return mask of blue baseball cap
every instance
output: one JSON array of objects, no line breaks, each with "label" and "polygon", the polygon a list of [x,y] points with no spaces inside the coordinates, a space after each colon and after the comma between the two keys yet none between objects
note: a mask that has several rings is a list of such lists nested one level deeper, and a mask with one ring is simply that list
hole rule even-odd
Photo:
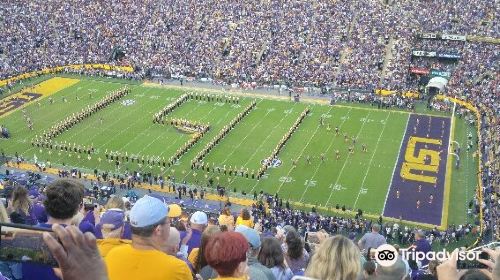
[{"label": "blue baseball cap", "polygon": [[131,226],[140,228],[156,224],[163,219],[167,217],[168,211],[168,206],[160,200],[151,196],[145,195],[145,196],[136,201],[129,214]]},{"label": "blue baseball cap", "polygon": [[260,248],[261,244],[261,240],[258,232],[254,229],[248,227],[244,225],[239,225],[235,227],[235,232],[241,233],[247,240],[253,249],[257,249]]}]

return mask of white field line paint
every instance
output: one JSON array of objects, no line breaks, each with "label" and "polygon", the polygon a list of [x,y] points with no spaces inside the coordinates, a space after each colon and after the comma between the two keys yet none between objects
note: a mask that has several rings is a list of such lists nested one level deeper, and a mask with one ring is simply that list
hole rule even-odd
[{"label": "white field line paint", "polygon": [[[258,148],[256,148],[254,153],[252,155],[243,166],[244,167],[246,167],[249,162],[254,158],[258,151],[271,135],[273,133],[269,133],[267,137],[262,141]],[[284,115],[283,117],[275,127],[273,127],[273,132],[275,128],[276,128],[281,124],[283,120],[285,120],[288,115],[289,114],[282,114]],[[230,189],[235,180],[231,180],[231,181],[228,186],[228,189]],[[297,103],[294,103],[292,107],[293,108]],[[252,190],[250,191],[253,191],[253,187]]]},{"label": "white field line paint", "polygon": [[258,123],[255,124],[249,132],[239,143],[236,147],[234,147],[233,151],[226,156],[226,158],[218,165],[224,165],[224,164],[238,149],[249,136],[252,135],[253,131],[263,122],[268,119],[265,118],[271,113],[271,111],[267,111],[267,112]]},{"label": "white field line paint", "polygon": [[[315,177],[322,163],[320,161],[315,170],[315,171],[311,177],[310,181],[311,180]],[[330,149],[334,142],[336,138],[332,136],[332,140],[329,145],[326,151],[325,150],[325,154],[328,154],[329,149]],[[308,184],[305,189],[299,201],[299,203],[301,203],[306,193],[309,188],[309,184]],[[341,129],[347,120],[348,119],[346,116],[342,122],[339,127],[339,131]],[[352,109],[349,109],[347,116],[351,115],[350,114],[350,110]]]},{"label": "white field line paint", "polygon": [[[320,127],[320,125],[319,124],[316,128],[316,129],[308,141],[299,154],[298,158],[301,158],[305,150],[309,145],[314,137],[318,131]],[[276,193],[280,193],[279,192],[284,184],[285,184],[285,181],[283,181],[279,186],[276,192]],[[294,170],[293,165],[289,170],[286,176],[287,177],[289,177],[290,173]],[[253,191],[255,187],[259,182],[258,180],[252,189],[251,192]],[[329,108],[328,112],[326,113],[328,114],[331,112],[332,108]]]},{"label": "white field line paint", "polygon": [[400,146],[398,152],[398,156],[394,164],[393,171],[391,175],[391,180],[389,185],[387,189],[386,197],[384,203],[383,209],[382,210],[382,215],[385,211],[385,208],[388,197],[393,180],[394,176],[395,169],[396,171],[397,163],[399,162],[399,158],[400,156],[403,143],[406,133],[408,126],[409,121],[411,114],[409,114],[407,120],[406,124],[405,129],[404,128],[405,134],[404,132],[401,139]]},{"label": "white field line paint", "polygon": [[[216,124],[217,125],[218,125],[223,121],[221,120],[225,120],[227,117],[232,111],[233,110],[228,110],[228,111],[224,117],[225,118],[220,118]],[[184,180],[191,174],[193,170],[189,170],[186,174],[182,180]],[[263,101],[264,100],[260,99],[259,100],[257,103],[256,107],[259,106],[257,105]],[[232,120],[227,120],[227,122],[229,122]],[[233,109],[237,109],[239,108],[235,108]],[[243,106],[242,108],[244,108]]]},{"label": "white field line paint", "polygon": [[[333,186],[337,185],[347,164],[349,160],[350,154],[347,154],[346,158],[337,178],[337,179],[333,185]],[[369,111],[367,115],[365,117],[362,125],[359,130],[357,136],[356,134],[356,139],[358,139],[364,127],[367,122],[368,118],[370,115],[372,111]],[[325,205],[325,207],[327,207],[334,192],[334,189],[332,188],[328,199]]]},{"label": "white field line paint", "polygon": [[[273,133],[269,133],[265,139],[261,141],[261,144],[256,148],[254,153],[252,155],[243,166],[246,167],[249,162],[254,158],[257,153],[257,151],[261,149],[263,145],[272,134]],[[289,114],[283,114],[283,116],[279,122],[274,126],[272,130],[274,131],[276,128],[280,126],[283,121],[287,118]],[[292,107],[292,111],[293,109],[297,103],[294,103]]]},{"label": "white field line paint", "polygon": [[380,141],[387,125],[387,120],[388,120],[391,113],[389,113],[385,121],[384,126],[379,136],[373,153],[369,162],[367,170],[361,184],[360,189],[357,195],[355,202],[353,206],[353,209],[355,209],[361,193],[361,191],[363,188],[368,174],[371,168],[374,157],[379,146]]},{"label": "white field line paint", "polygon": [[[106,128],[111,127],[121,121],[121,119],[119,119],[114,122],[111,122],[103,128]],[[138,107],[134,110],[130,110],[125,116],[129,117],[128,116],[140,109],[145,105]],[[75,135],[71,135],[71,137],[67,140],[70,140],[84,131],[86,130],[84,129],[81,130],[83,131],[73,134]],[[103,146],[108,143],[117,136],[121,134],[120,132],[113,137],[112,137],[110,141],[106,142]],[[87,128],[93,124],[94,123],[89,122],[89,123],[85,125],[85,128]],[[98,135],[94,135],[94,136],[90,138],[91,141],[95,139]],[[26,151],[26,153],[35,148],[33,147],[32,147]],[[112,109],[112,112],[116,111],[119,107],[115,107],[117,108]],[[140,120],[141,119],[137,120],[140,121]],[[106,109],[101,109],[104,110]]]}]

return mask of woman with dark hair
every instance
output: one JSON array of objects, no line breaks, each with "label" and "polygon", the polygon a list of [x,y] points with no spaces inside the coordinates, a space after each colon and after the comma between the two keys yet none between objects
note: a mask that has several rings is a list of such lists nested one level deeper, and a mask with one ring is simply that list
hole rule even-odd
[{"label": "woman with dark hair", "polygon": [[211,237],[207,245],[204,254],[208,264],[216,270],[218,275],[217,279],[248,279],[247,252],[249,248],[248,242],[242,234],[234,232],[222,232]]},{"label": "woman with dark hair", "polygon": [[299,235],[296,231],[292,230],[286,234],[285,242],[286,246],[285,259],[287,264],[295,275],[303,275],[306,267],[307,267],[309,260],[309,255],[304,249],[304,245]]},{"label": "woman with dark hair", "polygon": [[28,191],[23,187],[18,186],[14,190],[12,194],[12,200],[10,204],[11,205],[10,209],[10,220],[14,223],[33,225],[37,224],[37,219],[33,212],[33,205],[28,196]]},{"label": "woman with dark hair", "polygon": [[254,224],[252,218],[248,209],[244,208],[242,209],[241,210],[240,214],[238,217],[236,221],[236,226],[240,225],[244,225],[250,228],[253,228]]},{"label": "woman with dark hair", "polygon": [[287,267],[284,261],[284,255],[279,240],[273,237],[269,237],[263,239],[260,252],[259,251],[258,259],[261,264],[271,269],[272,272],[276,280],[290,280],[294,275],[290,268]]}]

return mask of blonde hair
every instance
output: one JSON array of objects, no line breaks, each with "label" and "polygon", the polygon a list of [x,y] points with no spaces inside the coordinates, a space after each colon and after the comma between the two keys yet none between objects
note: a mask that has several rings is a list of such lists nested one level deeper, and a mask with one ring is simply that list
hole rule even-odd
[{"label": "blonde hair", "polygon": [[338,236],[331,237],[323,241],[313,256],[304,276],[325,280],[356,280],[361,271],[360,258],[360,254],[359,250],[352,241],[341,235],[336,235]]},{"label": "blonde hair", "polygon": [[28,191],[24,188],[19,186],[14,189],[12,197],[13,197],[12,202],[12,207],[15,211],[19,213],[21,212],[25,214],[25,215],[29,215],[29,209],[31,208],[32,204],[28,197]]},{"label": "blonde hair", "polygon": [[109,198],[105,206],[106,209],[110,209],[115,208],[125,211],[125,204],[122,198],[118,196],[114,196],[114,197]]}]

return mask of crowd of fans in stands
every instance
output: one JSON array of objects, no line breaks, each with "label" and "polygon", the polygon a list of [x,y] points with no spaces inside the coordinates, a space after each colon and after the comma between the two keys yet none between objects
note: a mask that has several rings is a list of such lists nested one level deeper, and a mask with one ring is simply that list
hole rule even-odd
[{"label": "crowd of fans in stands", "polygon": [[[296,275],[322,279],[458,279],[455,259],[441,263],[425,259],[420,261],[399,257],[394,265],[387,267],[375,264],[373,249],[387,243],[397,244],[396,249],[408,247],[417,252],[428,253],[431,249],[431,239],[422,231],[411,231],[412,239],[405,243],[395,239],[387,226],[382,227],[376,222],[359,223],[360,219],[348,219],[335,230],[331,229],[333,219],[325,221],[321,218],[308,221],[306,228],[293,220],[302,221],[302,217],[287,217],[280,223],[274,223],[253,217],[260,210],[243,208],[237,218],[232,213],[229,206],[225,207],[216,219],[210,218],[204,211],[187,212],[176,204],[167,205],[158,198],[146,195],[132,204],[118,196],[111,197],[103,207],[85,203],[84,186],[78,182],[70,179],[59,179],[48,185],[40,193],[38,188],[20,186],[12,187],[7,181],[6,194],[6,206],[0,202],[0,217],[3,222],[12,222],[53,229],[55,236],[44,233],[44,240],[59,264],[59,269],[35,263],[0,263],[0,272],[11,279],[57,279],[62,276],[66,279],[218,279],[232,277],[238,279],[291,279]],[[476,270],[468,270],[463,279],[500,279],[499,270],[495,267],[499,252],[487,249],[492,262],[482,261],[491,268],[484,274]],[[281,214],[272,213],[267,216],[271,221]],[[300,234],[305,229],[307,233],[305,240]],[[346,229],[351,233],[347,237],[342,234]],[[308,218],[317,216],[313,212]]]},{"label": "crowd of fans in stands", "polygon": [[[417,33],[429,32],[498,37],[495,1],[387,1],[311,1],[216,1],[129,1],[107,2],[75,0],[58,3],[37,0],[0,3],[0,34],[0,79],[46,67],[72,64],[109,62],[115,48],[124,48],[125,58],[115,63],[133,65],[140,75],[189,76],[206,77],[227,83],[245,83],[323,86],[327,84],[337,87],[373,90],[380,87],[401,91],[418,90],[418,79],[409,79],[408,67],[433,67],[452,72],[446,94],[474,103],[480,110],[480,141],[483,200],[477,194],[469,206],[474,216],[483,208],[486,230],[498,237],[500,176],[500,110],[497,44],[417,39]],[[292,209],[283,205],[279,198],[263,197],[272,209],[256,204],[251,211],[245,210],[236,221],[228,209],[213,225],[203,212],[195,212],[185,220],[176,206],[168,207],[156,198],[146,196],[127,208],[121,199],[111,199],[103,212],[82,204],[83,188],[72,182],[61,181],[42,190],[15,188],[9,198],[2,220],[53,228],[63,245],[50,236],[44,238],[61,266],[58,271],[34,264],[12,265],[10,279],[22,275],[27,279],[54,279],[55,273],[67,279],[119,279],[157,277],[168,279],[191,279],[196,273],[205,279],[212,277],[242,277],[249,274],[251,279],[287,279],[299,274],[319,279],[386,279],[383,275],[410,275],[411,279],[428,279],[425,273],[444,279],[459,279],[452,263],[430,263],[426,272],[416,263],[402,261],[388,269],[377,265],[370,259],[365,237],[359,245],[351,242],[372,229],[373,238],[404,245],[435,242],[447,244],[477,230],[476,225],[454,225],[444,231],[434,230],[419,232],[397,223],[382,223],[381,227],[361,216],[354,218],[331,217]],[[460,53],[461,59],[453,63],[444,63],[436,59],[410,58],[414,49]],[[360,94],[349,91],[335,94],[335,99],[364,102],[380,101],[374,94]],[[388,106],[412,108],[411,101],[398,95],[383,99]],[[316,245],[302,240],[307,232],[321,232]],[[460,107],[460,114],[476,122],[471,113]],[[82,235],[78,229],[68,225],[78,225],[81,231],[94,233],[98,241],[89,234]],[[450,109],[446,104],[436,104],[436,109]],[[139,258],[146,258],[152,262],[139,262]],[[331,253],[342,250],[342,256]],[[80,212],[80,219],[73,219]]]}]

